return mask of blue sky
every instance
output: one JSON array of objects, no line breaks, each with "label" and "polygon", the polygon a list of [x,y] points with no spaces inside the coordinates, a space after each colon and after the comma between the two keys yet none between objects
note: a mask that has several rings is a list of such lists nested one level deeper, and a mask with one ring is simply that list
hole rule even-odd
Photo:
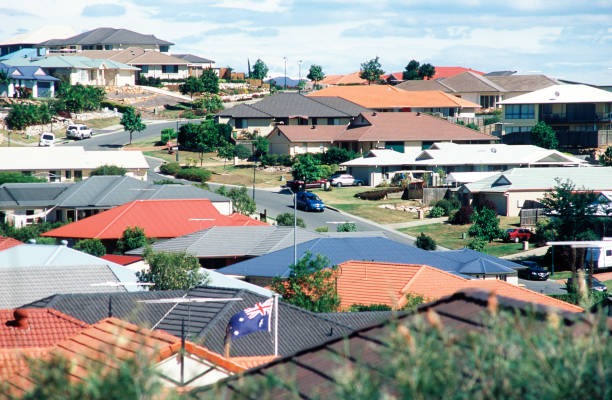
[{"label": "blue sky", "polygon": [[356,71],[362,61],[378,56],[386,72],[399,72],[412,59],[443,66],[463,66],[486,72],[497,70],[515,70],[521,73],[541,73],[556,77],[601,84],[612,84],[612,0],[560,0],[552,1],[536,0],[490,1],[472,0],[443,1],[435,0],[406,0],[398,1],[376,0],[151,0],[147,1],[31,0],[14,9],[11,2],[0,8],[0,41],[17,33],[43,25],[69,25],[78,32],[102,26],[121,27],[156,36],[177,43],[171,49],[176,52],[190,52],[217,61],[218,66],[230,66],[239,71],[245,71],[247,60],[263,59],[269,67],[271,76],[282,75],[286,56],[288,76],[298,77],[298,62],[302,59],[302,77],[310,64],[321,64],[326,74],[342,74]]}]

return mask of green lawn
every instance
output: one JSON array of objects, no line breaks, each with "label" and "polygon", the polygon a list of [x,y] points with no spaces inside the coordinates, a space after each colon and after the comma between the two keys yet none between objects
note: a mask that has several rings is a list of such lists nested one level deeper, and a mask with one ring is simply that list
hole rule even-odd
[{"label": "green lawn", "polygon": [[[471,239],[467,233],[470,225],[453,225],[446,223],[433,224],[407,228],[399,229],[402,232],[412,236],[417,236],[422,232],[430,236],[436,241],[438,245],[451,249],[460,249],[466,246]],[[522,243],[508,243],[497,240],[488,244],[485,250],[486,253],[495,256],[501,256],[521,252],[523,247]],[[519,222],[519,217],[500,217],[500,227],[504,230],[511,227],[517,227]],[[462,239],[462,233],[466,233],[466,239]]]},{"label": "green lawn", "polygon": [[603,281],[602,283],[606,285],[607,288],[609,293],[612,292],[612,280],[607,280],[609,281]]},{"label": "green lawn", "polygon": [[111,126],[120,124],[120,120],[122,120],[118,117],[109,117],[111,118],[106,118],[92,119],[85,121],[81,122],[93,129],[102,129]]},{"label": "green lawn", "polygon": [[384,204],[392,204],[405,203],[416,204],[416,203],[399,199],[395,199],[375,201],[363,200],[353,197],[356,193],[370,190],[370,188],[365,187],[344,187],[342,188],[334,188],[330,191],[326,191],[319,189],[312,190],[323,200],[325,204],[335,207],[341,210],[373,221],[382,224],[390,224],[410,221],[416,219],[416,214],[402,211],[386,209],[377,206]]},{"label": "green lawn", "polygon": [[559,272],[555,272],[555,273],[551,275],[549,279],[556,280],[560,280],[567,279],[571,277],[572,273],[571,271],[561,271]]}]

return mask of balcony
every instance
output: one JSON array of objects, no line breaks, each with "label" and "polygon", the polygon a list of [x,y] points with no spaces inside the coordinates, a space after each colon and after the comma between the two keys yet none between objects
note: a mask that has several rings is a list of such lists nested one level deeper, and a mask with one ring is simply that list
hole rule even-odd
[{"label": "balcony", "polygon": [[560,113],[556,114],[550,113],[544,113],[540,115],[540,121],[544,121],[548,124],[578,123],[580,123],[610,122],[612,114],[608,113],[596,113],[574,114]]},{"label": "balcony", "polygon": [[[556,133],[559,143],[560,148],[603,148],[612,145],[612,130],[586,131],[556,131]],[[530,132],[514,132],[502,136],[502,143],[511,145],[516,144],[532,144],[531,141]]]}]

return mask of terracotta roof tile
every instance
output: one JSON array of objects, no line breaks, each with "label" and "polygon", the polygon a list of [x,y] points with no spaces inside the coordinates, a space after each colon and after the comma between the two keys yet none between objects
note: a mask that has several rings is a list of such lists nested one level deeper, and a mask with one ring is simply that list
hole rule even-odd
[{"label": "terracotta roof tile", "polygon": [[208,199],[173,199],[171,200],[136,200],[78,221],[47,232],[42,236],[73,238],[119,239],[128,226],[138,226],[143,228],[147,237],[158,238],[168,238],[180,236],[215,226],[268,225],[263,222],[238,214],[227,216],[221,214]]},{"label": "terracotta roof tile", "polygon": [[89,326],[89,325],[70,316],[62,313],[53,309],[44,308],[46,309],[21,309],[27,313],[27,329],[22,329],[16,326],[15,321],[14,310],[0,310],[0,348],[14,348],[45,347],[52,346],[60,341],[70,337],[78,333]]},{"label": "terracotta roof tile", "polygon": [[107,254],[100,257],[100,258],[113,262],[117,264],[125,266],[139,261],[143,260],[143,258],[138,256],[116,255],[117,254]]},{"label": "terracotta roof tile", "polygon": [[0,251],[3,250],[23,244],[24,243],[16,239],[10,237],[6,237],[0,236]]},{"label": "terracotta roof tile", "polygon": [[357,261],[349,261],[338,265],[337,279],[338,293],[341,299],[341,308],[345,309],[354,304],[386,304],[392,307],[396,306],[401,307],[405,299],[403,294],[411,293],[423,296],[428,301],[451,295],[461,290],[470,289],[483,289],[495,292],[498,295],[536,304],[558,308],[564,311],[577,312],[584,311],[581,307],[499,280],[465,279],[447,272],[429,266],[419,265]]},{"label": "terracotta roof tile", "polygon": [[354,86],[331,86],[309,94],[308,97],[329,96],[337,96],[370,109],[409,108],[480,108],[480,105],[470,102],[466,100],[440,91],[406,91],[393,86],[385,85],[358,85]]},{"label": "terracotta roof tile", "polygon": [[278,356],[270,355],[266,356],[255,356],[235,357],[231,357],[230,360],[235,363],[239,365],[245,369],[249,369],[266,364],[278,358]]},{"label": "terracotta roof tile", "polygon": [[27,358],[39,358],[48,353],[51,349],[51,347],[35,347],[33,348],[26,348],[0,349],[0,380],[5,380],[27,367]]}]

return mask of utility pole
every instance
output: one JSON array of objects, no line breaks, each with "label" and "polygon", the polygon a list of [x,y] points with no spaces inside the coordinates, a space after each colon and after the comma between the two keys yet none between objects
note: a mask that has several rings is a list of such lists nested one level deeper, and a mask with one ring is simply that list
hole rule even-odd
[{"label": "utility pole", "polygon": [[287,74],[286,69],[287,61],[287,57],[283,57],[284,61],[284,89],[287,90]]},{"label": "utility pole", "polygon": [[302,60],[298,60],[299,73],[298,86],[298,93],[301,93],[301,66]]}]

